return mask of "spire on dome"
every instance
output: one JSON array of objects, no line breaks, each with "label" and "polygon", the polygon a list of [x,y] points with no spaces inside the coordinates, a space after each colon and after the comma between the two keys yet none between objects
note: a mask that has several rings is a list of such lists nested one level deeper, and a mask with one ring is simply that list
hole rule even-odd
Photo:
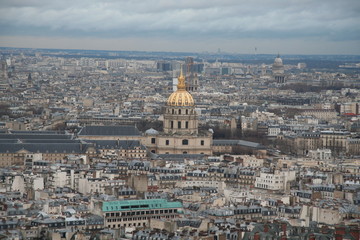
[{"label": "spire on dome", "polygon": [[185,78],[183,74],[183,65],[181,65],[180,74],[180,76],[178,78],[178,82],[177,89],[180,90],[185,90],[186,88],[185,82]]}]

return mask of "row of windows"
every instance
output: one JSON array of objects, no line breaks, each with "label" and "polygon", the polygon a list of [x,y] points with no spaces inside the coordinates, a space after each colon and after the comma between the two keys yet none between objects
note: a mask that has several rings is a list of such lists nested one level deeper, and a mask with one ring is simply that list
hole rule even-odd
[{"label": "row of windows", "polygon": [[106,222],[116,222],[127,221],[146,220],[149,218],[147,217],[136,217],[138,218],[134,217],[136,218],[121,218],[107,219]]},{"label": "row of windows", "polygon": [[[172,109],[172,114],[182,114],[182,110],[180,108],[177,112],[175,109]],[[186,115],[189,114],[189,110],[187,108],[184,112]]]},{"label": "row of windows", "polygon": [[[138,227],[142,226],[146,226],[146,223],[144,222],[140,222],[136,223],[132,223],[116,224],[118,225],[114,224],[113,225],[109,224],[107,225],[109,229],[110,228],[114,228],[118,227],[119,228],[123,226],[124,227],[128,227],[126,226],[130,227],[135,226],[133,227],[140,226]],[[173,215],[171,216],[165,216],[165,218],[175,218],[175,216]],[[162,218],[159,216],[155,216],[157,217],[151,217],[153,218],[158,219]]]},{"label": "row of windows", "polygon": [[177,213],[177,209],[170,209],[166,210],[159,210],[141,211],[136,211],[126,212],[106,213],[106,217],[116,217],[125,216],[142,215],[149,215],[158,214]]},{"label": "row of windows", "polygon": [[[187,139],[183,139],[182,141],[182,145],[187,145],[189,144],[189,140]],[[156,138],[151,138],[151,144],[155,144],[156,142]],[[165,145],[170,145],[170,140],[165,140]],[[201,140],[200,142],[200,146],[201,145],[203,146],[205,142],[203,141],[205,140]]]},{"label": "row of windows", "polygon": [[[121,226],[126,227],[136,226],[136,223],[132,224],[132,223],[127,224],[125,223],[126,224],[121,225],[123,224],[118,224],[117,227],[120,228]],[[114,225],[112,225],[112,227],[111,226],[111,225],[108,225],[108,229],[109,228],[117,228],[116,227],[115,223]],[[142,226],[140,225],[146,226],[146,223],[138,223],[137,226]]]},{"label": "row of windows", "polygon": [[[177,126],[178,129],[181,129],[182,128],[182,124],[181,121],[178,121]],[[187,120],[185,123],[185,129],[188,129],[189,128],[189,124]],[[170,126],[172,130],[174,127],[174,121],[171,121],[170,124],[172,126]]]}]

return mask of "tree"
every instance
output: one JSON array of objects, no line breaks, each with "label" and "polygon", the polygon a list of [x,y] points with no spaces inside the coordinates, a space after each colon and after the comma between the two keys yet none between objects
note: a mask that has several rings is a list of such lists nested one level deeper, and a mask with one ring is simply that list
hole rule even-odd
[{"label": "tree", "polygon": [[10,112],[9,105],[7,104],[0,104],[0,117],[2,117],[6,115],[9,116],[11,115],[11,110]]}]

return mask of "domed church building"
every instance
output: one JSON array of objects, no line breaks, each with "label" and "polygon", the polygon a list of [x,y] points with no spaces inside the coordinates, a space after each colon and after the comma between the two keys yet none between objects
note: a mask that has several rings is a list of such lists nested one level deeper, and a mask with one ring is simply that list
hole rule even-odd
[{"label": "domed church building", "polygon": [[272,69],[274,80],[278,83],[285,83],[286,81],[285,75],[284,72],[284,67],[282,59],[281,60],[279,53],[278,55],[275,59],[273,64]]},{"label": "domed church building", "polygon": [[198,125],[198,118],[195,109],[195,103],[193,97],[186,89],[185,77],[181,71],[178,81],[177,90],[170,95],[167,101],[165,112],[163,116],[163,132],[147,131],[145,133],[145,144],[151,152],[159,154],[199,154],[212,155],[212,133],[209,131],[199,132]]}]

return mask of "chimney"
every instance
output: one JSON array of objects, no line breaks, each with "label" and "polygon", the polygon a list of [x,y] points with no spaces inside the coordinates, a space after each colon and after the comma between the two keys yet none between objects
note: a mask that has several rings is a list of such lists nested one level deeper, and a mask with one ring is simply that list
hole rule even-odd
[{"label": "chimney", "polygon": [[345,233],[345,226],[341,226],[337,225],[339,226],[335,226],[335,234],[343,235],[344,237]]},{"label": "chimney", "polygon": [[324,226],[321,227],[321,233],[323,234],[327,234],[328,232],[328,227],[324,225]]},{"label": "chimney", "polygon": [[311,233],[309,236],[309,240],[316,240],[314,233]]},{"label": "chimney", "polygon": [[354,239],[360,239],[360,230],[358,226],[354,225],[350,225],[350,235],[354,237]]},{"label": "chimney", "polygon": [[343,235],[341,234],[335,234],[335,240],[343,240]]},{"label": "chimney", "polygon": [[283,235],[286,236],[287,234],[287,223],[283,222],[282,221],[281,226],[283,233]]},{"label": "chimney", "polygon": [[269,227],[267,223],[265,223],[264,227],[264,231],[265,233],[269,231]]}]

